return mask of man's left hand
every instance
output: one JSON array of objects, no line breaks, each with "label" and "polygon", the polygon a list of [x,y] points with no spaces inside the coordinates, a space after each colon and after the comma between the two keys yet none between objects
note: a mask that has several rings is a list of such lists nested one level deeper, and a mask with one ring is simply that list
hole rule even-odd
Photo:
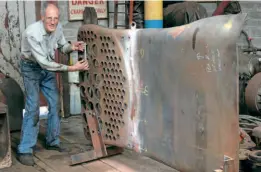
[{"label": "man's left hand", "polygon": [[83,41],[79,41],[77,42],[71,43],[73,51],[77,51],[78,50],[83,51],[84,49],[84,42]]}]

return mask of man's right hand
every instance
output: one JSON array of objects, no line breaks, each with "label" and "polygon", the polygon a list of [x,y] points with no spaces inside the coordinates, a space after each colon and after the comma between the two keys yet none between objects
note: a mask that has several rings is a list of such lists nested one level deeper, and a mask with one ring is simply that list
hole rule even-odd
[{"label": "man's right hand", "polygon": [[68,67],[68,71],[76,71],[89,70],[89,65],[87,60],[80,60],[82,61],[78,61],[77,63],[72,66],[70,66]]}]

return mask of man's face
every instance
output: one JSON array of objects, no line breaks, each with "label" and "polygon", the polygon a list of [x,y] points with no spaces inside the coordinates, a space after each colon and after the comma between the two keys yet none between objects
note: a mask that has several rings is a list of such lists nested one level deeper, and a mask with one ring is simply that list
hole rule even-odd
[{"label": "man's face", "polygon": [[59,19],[59,11],[55,6],[51,5],[49,5],[46,10],[45,15],[46,16],[42,16],[42,20],[44,24],[44,26],[46,30],[46,32],[51,33],[49,32],[54,32],[56,29]]}]

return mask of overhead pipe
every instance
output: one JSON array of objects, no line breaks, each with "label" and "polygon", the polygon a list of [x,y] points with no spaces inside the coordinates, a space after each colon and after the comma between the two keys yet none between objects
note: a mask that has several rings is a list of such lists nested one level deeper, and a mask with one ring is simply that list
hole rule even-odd
[{"label": "overhead pipe", "polygon": [[145,28],[163,28],[163,0],[153,0],[151,1],[145,1],[144,3],[145,15]]}]

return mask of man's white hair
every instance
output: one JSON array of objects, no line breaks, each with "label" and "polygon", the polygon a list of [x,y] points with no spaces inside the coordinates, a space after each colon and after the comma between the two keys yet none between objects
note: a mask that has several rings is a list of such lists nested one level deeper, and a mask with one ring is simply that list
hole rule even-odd
[{"label": "man's white hair", "polygon": [[41,10],[41,15],[44,16],[45,16],[47,7],[50,5],[55,5],[53,6],[57,7],[58,11],[59,10],[58,6],[54,3],[52,3],[44,1],[43,3],[42,1]]}]

